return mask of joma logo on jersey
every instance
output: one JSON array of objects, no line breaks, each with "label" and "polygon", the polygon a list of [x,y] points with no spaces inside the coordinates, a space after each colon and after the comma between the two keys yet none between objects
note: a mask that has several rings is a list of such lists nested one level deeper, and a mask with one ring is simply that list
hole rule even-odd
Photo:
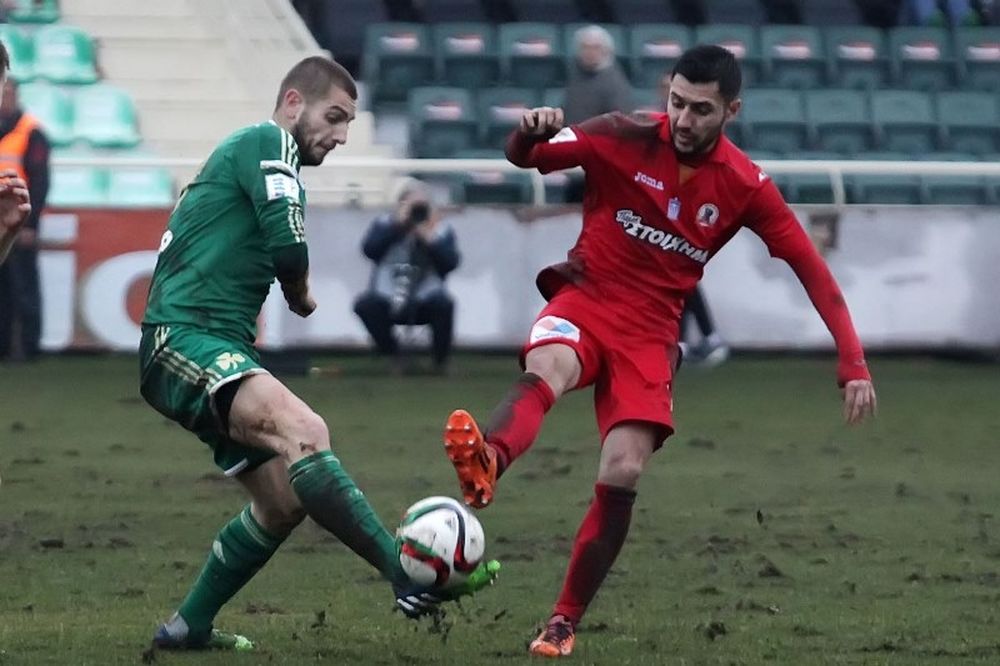
[{"label": "joma logo on jersey", "polygon": [[635,181],[646,185],[660,191],[664,190],[663,182],[639,171],[635,175],[634,179]]},{"label": "joma logo on jersey", "polygon": [[621,224],[625,232],[629,235],[656,246],[666,251],[680,253],[699,263],[705,264],[708,259],[708,251],[694,246],[682,237],[642,223],[642,218],[630,209],[621,209],[616,212],[616,221]]}]

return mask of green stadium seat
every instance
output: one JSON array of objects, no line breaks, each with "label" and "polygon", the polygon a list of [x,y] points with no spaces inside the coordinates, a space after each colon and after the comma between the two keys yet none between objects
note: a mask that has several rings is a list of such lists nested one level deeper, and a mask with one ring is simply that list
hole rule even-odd
[{"label": "green stadium seat", "polygon": [[20,84],[18,95],[21,106],[34,116],[41,122],[47,138],[54,148],[69,146],[75,139],[73,119],[73,104],[71,98],[62,90],[56,86],[43,82]]},{"label": "green stadium seat", "polygon": [[825,82],[827,64],[819,29],[813,26],[770,25],[762,28],[760,34],[765,79],[776,87],[806,89],[818,88]]},{"label": "green stadium seat", "polygon": [[971,153],[978,155],[1000,152],[1000,102],[995,95],[984,92],[942,92],[937,95],[937,117],[947,137],[946,144],[950,150]]},{"label": "green stadium seat", "polygon": [[115,169],[110,172],[108,192],[109,205],[116,207],[145,208],[158,208],[171,207],[175,202],[176,198],[173,181],[169,172],[164,169]]},{"label": "green stadium seat", "polygon": [[34,35],[35,69],[36,76],[58,83],[75,84],[89,84],[97,81],[93,43],[88,35],[79,28],[66,25],[48,25],[38,30]]},{"label": "green stadium seat", "polygon": [[884,150],[900,152],[910,155],[921,155],[936,151],[940,130],[936,119],[932,100],[929,94],[913,90],[883,90],[873,92],[871,96],[873,121],[880,139],[879,144]]},{"label": "green stadium seat", "polygon": [[565,101],[565,88],[551,88],[544,91],[542,101],[542,105],[554,108],[563,108]]},{"label": "green stadium seat", "polygon": [[[826,173],[792,173],[786,175],[787,183],[783,193],[787,191],[786,200],[793,203],[808,204],[828,204],[834,202],[834,192],[830,176]],[[786,155],[785,159],[796,160],[828,161],[843,160],[844,156],[836,153],[823,151],[806,151],[799,153]]]},{"label": "green stadium seat", "polygon": [[885,41],[882,31],[874,27],[858,26],[835,26],[824,29],[828,62],[831,70],[828,78],[833,85],[846,88],[878,89],[888,80],[889,62]]},{"label": "green stadium seat", "polygon": [[964,71],[964,87],[976,90],[1000,91],[1000,27],[973,27],[956,29],[956,53]]},{"label": "green stadium seat", "polygon": [[454,156],[458,151],[473,147],[476,142],[478,127],[471,94],[467,89],[451,87],[419,87],[411,90],[409,98],[409,116],[411,124],[411,153],[417,157],[445,158]]},{"label": "green stadium seat", "polygon": [[499,80],[500,66],[495,29],[491,25],[484,23],[442,23],[432,27],[433,40],[444,81],[447,85],[474,88],[493,85]]},{"label": "green stadium seat", "polygon": [[11,78],[19,82],[26,82],[31,80],[35,77],[34,56],[34,46],[32,41],[23,31],[16,27],[8,24],[0,24],[0,39],[8,51],[10,62],[10,69],[9,74]]},{"label": "green stadium seat", "polygon": [[508,134],[519,125],[524,110],[536,107],[540,104],[539,93],[532,89],[524,88],[500,87],[480,91],[477,102],[481,127],[481,145],[488,148],[502,149]]},{"label": "green stadium seat", "polygon": [[[470,171],[459,175],[452,189],[452,196],[456,202],[470,204],[509,204],[530,203],[532,199],[531,175],[525,172],[483,171]],[[494,149],[477,149],[461,151],[456,157],[478,159],[505,159],[502,151]]]},{"label": "green stadium seat", "polygon": [[371,83],[373,100],[397,102],[405,100],[411,88],[431,83],[434,79],[434,62],[428,28],[422,24],[410,23],[379,23],[366,26],[362,67],[365,80]]},{"label": "green stadium seat", "polygon": [[775,152],[781,154],[800,151],[808,144],[808,131],[801,94],[793,90],[755,88],[746,91],[743,95],[743,107],[741,111],[745,129],[744,138],[746,145],[755,149]]},{"label": "green stadium seat", "polygon": [[67,207],[105,207],[109,204],[108,191],[108,174],[106,170],[92,167],[53,167],[51,174],[50,188],[47,199],[47,205],[54,208]]},{"label": "green stadium seat", "polygon": [[670,71],[681,54],[693,44],[693,36],[691,30],[686,26],[674,24],[649,24],[634,26],[631,31],[628,49],[630,60],[631,80],[637,88],[654,88],[658,86],[664,74]]},{"label": "green stadium seat", "polygon": [[628,50],[628,36],[624,28],[618,24],[570,22],[562,26],[563,42],[565,49],[568,68],[572,67],[575,57],[575,35],[578,30],[593,25],[597,25],[608,31],[612,38],[617,59],[624,72],[628,75],[631,65]]},{"label": "green stadium seat", "polygon": [[58,0],[15,0],[9,17],[11,21],[18,23],[52,23],[59,20],[60,14]]},{"label": "green stadium seat", "polygon": [[742,110],[725,125],[725,134],[735,145],[741,148],[747,147],[746,126],[744,120],[744,115]]},{"label": "green stadium seat", "polygon": [[[943,205],[987,205],[993,203],[992,193],[987,178],[983,176],[967,175],[925,175],[921,178],[924,191],[924,199],[928,204]],[[937,161],[972,162],[977,161],[977,156],[971,154],[955,152],[941,152],[927,155],[927,159]]]},{"label": "green stadium seat", "polygon": [[76,93],[74,101],[74,132],[77,139],[85,140],[95,147],[116,148],[134,147],[141,141],[134,104],[128,94],[117,88],[107,84],[98,84],[82,88]]},{"label": "green stadium seat", "polygon": [[541,89],[563,84],[566,78],[566,54],[558,27],[552,24],[538,23],[509,23],[500,26],[499,31],[501,66],[509,82],[515,86]]},{"label": "green stadium seat", "polygon": [[[881,174],[847,174],[844,179],[849,203],[870,204],[923,204],[923,189],[921,178],[915,175]],[[907,161],[913,158],[909,155],[900,152],[886,151],[872,151],[856,156],[858,160],[883,161]]]},{"label": "green stadium seat", "polygon": [[944,28],[907,26],[895,28],[889,32],[889,45],[896,82],[900,88],[928,91],[934,91],[952,88],[955,77],[955,61],[949,34]]},{"label": "green stadium seat", "polygon": [[754,85],[761,80],[761,56],[756,29],[748,25],[726,24],[699,25],[695,31],[695,42],[701,44],[715,44],[729,49],[740,62],[742,68],[744,88]]},{"label": "green stadium seat", "polygon": [[859,90],[838,89],[806,91],[805,96],[805,104],[806,118],[813,130],[818,149],[848,155],[865,151],[874,145],[872,120],[867,96]]},{"label": "green stadium seat", "polygon": [[632,93],[632,98],[634,105],[634,112],[649,113],[663,113],[665,110],[665,105],[657,89],[641,88],[635,88]]}]

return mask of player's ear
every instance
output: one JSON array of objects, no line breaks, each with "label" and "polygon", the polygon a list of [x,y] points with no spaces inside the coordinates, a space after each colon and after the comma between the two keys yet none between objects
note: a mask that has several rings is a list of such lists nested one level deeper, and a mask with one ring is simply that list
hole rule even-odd
[{"label": "player's ear", "polygon": [[731,120],[737,116],[742,106],[742,102],[741,98],[735,98],[726,104],[726,121]]},{"label": "player's ear", "polygon": [[282,100],[282,104],[287,114],[292,119],[296,121],[301,114],[305,106],[305,98],[296,88],[289,88],[284,94]]}]

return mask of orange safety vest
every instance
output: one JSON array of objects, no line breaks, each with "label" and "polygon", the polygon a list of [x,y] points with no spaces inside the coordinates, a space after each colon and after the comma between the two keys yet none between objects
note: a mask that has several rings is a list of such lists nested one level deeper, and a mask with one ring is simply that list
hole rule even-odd
[{"label": "orange safety vest", "polygon": [[0,169],[14,169],[27,184],[28,179],[24,166],[24,160],[27,150],[29,138],[33,130],[39,126],[38,120],[24,112],[13,129],[0,139]]}]

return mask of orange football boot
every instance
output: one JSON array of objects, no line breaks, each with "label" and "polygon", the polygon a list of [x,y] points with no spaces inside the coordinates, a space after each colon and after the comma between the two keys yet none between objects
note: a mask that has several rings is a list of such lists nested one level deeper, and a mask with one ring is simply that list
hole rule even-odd
[{"label": "orange football boot", "polygon": [[550,619],[546,627],[538,637],[530,644],[529,651],[531,655],[552,658],[565,657],[571,655],[575,642],[575,630],[572,624],[561,616],[556,616]]},{"label": "orange football boot", "polygon": [[455,410],[448,418],[444,433],[444,444],[446,452],[457,472],[466,504],[476,508],[484,508],[492,501],[497,480],[497,455],[493,447],[487,444],[474,418],[466,410]]}]

